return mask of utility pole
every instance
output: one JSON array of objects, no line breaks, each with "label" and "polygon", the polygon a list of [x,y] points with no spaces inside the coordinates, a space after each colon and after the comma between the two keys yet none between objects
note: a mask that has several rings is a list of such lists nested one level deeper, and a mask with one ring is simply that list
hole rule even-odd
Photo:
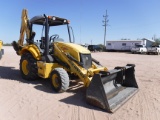
[{"label": "utility pole", "polygon": [[109,22],[107,13],[107,9],[106,12],[106,13],[107,14],[103,15],[104,20],[102,21],[103,23],[104,28],[105,26],[104,33],[104,45],[105,47],[106,39],[106,26],[108,26],[108,22]]}]

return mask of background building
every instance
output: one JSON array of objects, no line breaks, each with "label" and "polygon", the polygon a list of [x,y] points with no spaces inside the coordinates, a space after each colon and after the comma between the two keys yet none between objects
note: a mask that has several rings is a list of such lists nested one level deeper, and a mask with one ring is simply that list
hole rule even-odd
[{"label": "background building", "polygon": [[135,45],[138,45],[136,44],[141,45],[146,45],[144,46],[148,47],[152,45],[154,41],[153,40],[143,39],[141,40],[121,40],[113,41],[115,40],[106,41],[106,50],[109,51],[130,51],[132,47],[135,47]]}]

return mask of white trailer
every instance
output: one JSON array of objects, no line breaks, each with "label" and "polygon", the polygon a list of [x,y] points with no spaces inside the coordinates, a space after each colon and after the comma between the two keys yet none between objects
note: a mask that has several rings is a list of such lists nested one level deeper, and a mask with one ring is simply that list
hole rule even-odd
[{"label": "white trailer", "polygon": [[154,41],[146,39],[142,39],[144,40],[119,40],[115,41],[115,40],[106,41],[106,50],[109,51],[131,51],[131,48],[135,47],[137,45],[142,45],[146,46],[146,47],[151,45]]}]

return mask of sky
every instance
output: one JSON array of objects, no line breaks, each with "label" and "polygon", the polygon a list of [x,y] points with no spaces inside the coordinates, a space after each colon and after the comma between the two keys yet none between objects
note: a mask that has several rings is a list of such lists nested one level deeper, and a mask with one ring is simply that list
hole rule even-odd
[{"label": "sky", "polygon": [[[29,19],[37,15],[44,15],[42,14],[58,16],[70,20],[70,25],[73,29],[76,43],[85,44],[104,44],[104,32],[103,19],[104,21],[103,15],[105,15],[107,9],[108,19],[109,20],[106,32],[106,40],[119,40],[124,38],[133,40],[145,38],[150,39],[154,36],[158,38],[160,37],[160,1],[158,0],[0,0],[0,39],[5,43],[10,43],[15,40],[19,40],[21,20],[21,13],[23,8],[28,10]],[[41,32],[41,27],[40,30],[35,31],[40,34]],[[55,29],[52,34],[57,34]],[[69,39],[65,35],[63,39]]]}]

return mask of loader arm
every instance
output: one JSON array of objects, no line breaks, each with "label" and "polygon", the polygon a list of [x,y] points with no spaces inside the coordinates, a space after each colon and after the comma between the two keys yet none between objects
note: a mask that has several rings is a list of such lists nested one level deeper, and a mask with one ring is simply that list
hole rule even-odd
[{"label": "loader arm", "polygon": [[92,67],[88,69],[85,69],[78,60],[74,59],[70,54],[59,47],[58,48],[58,43],[54,43],[54,51],[56,52],[55,57],[59,57],[65,64],[66,62],[69,67],[69,68],[62,67],[67,71],[71,73],[73,72],[75,74],[79,77],[84,84],[85,87],[87,87],[86,95],[86,99],[88,103],[98,107],[104,109],[109,112],[112,112],[116,110],[130,98],[138,91],[138,85],[137,85],[134,73],[134,65],[132,64],[127,64],[126,66],[120,67],[116,67],[112,70],[109,70],[105,67]]},{"label": "loader arm", "polygon": [[[76,74],[82,81],[83,82],[85,87],[88,87],[92,78],[93,77],[95,73],[99,73],[101,71],[107,71],[107,68],[105,67],[95,68],[95,65],[93,69],[92,67],[88,69],[86,69],[84,68],[79,61],[78,61],[67,52],[63,51],[59,46],[58,48],[58,43],[54,43],[54,50],[58,56],[55,56],[61,58],[61,60],[63,60],[69,67],[69,72],[72,73]],[[67,67],[66,70],[68,69]]]}]

